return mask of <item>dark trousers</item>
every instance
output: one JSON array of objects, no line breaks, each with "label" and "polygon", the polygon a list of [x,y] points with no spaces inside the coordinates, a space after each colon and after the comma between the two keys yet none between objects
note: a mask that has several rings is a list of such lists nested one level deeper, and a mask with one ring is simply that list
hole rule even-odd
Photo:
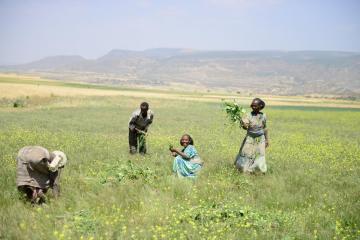
[{"label": "dark trousers", "polygon": [[60,194],[60,184],[59,186],[60,177],[62,170],[63,166],[62,168],[60,168],[55,172],[50,172],[50,188],[52,188],[52,191],[55,198],[58,198]]},{"label": "dark trousers", "polygon": [[[40,204],[45,202],[46,198],[44,194],[48,192],[48,188],[42,188],[44,189],[33,187],[34,186],[22,185],[18,186],[18,190],[25,195],[28,200],[29,200],[33,203],[38,203]],[[60,179],[60,175],[63,167],[58,169],[58,171],[54,172],[49,172],[49,186],[52,190],[53,194],[55,198],[58,198],[60,193],[60,187],[59,183]],[[41,194],[39,195],[38,193],[41,189]]]},{"label": "dark trousers", "polygon": [[139,133],[135,130],[130,130],[129,128],[129,141],[130,153],[134,154],[135,153],[137,152],[137,148],[139,147],[139,153],[145,154],[146,152],[146,139],[144,134],[140,133]]}]

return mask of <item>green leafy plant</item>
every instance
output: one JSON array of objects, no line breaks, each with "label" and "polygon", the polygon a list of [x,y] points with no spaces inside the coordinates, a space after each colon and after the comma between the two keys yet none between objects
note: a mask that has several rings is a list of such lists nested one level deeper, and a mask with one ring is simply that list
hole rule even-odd
[{"label": "green leafy plant", "polygon": [[246,111],[247,110],[234,100],[233,102],[229,102],[223,101],[224,109],[226,112],[227,116],[232,123],[240,123],[240,121],[242,117],[246,112]]},{"label": "green leafy plant", "polygon": [[139,136],[139,146],[144,146],[146,141],[146,137],[147,135],[143,133],[142,132]]},{"label": "green leafy plant", "polygon": [[99,173],[100,178],[100,182],[103,184],[111,182],[122,182],[126,180],[137,180],[141,179],[146,182],[151,182],[155,175],[154,171],[147,167],[142,167],[134,164],[129,160],[126,164],[122,163],[111,164],[103,168],[105,169]]}]

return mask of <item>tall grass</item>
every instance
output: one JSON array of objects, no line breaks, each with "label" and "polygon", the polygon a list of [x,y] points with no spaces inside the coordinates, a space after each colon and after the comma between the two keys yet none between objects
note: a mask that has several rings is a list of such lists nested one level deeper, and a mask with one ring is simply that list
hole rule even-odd
[{"label": "tall grass", "polygon": [[[360,136],[359,111],[339,111],[335,109],[265,108],[269,121],[271,146],[267,151],[268,173],[264,176],[252,176],[240,174],[233,168],[233,162],[245,133],[237,127],[229,125],[220,104],[185,101],[167,101],[155,99],[147,99],[155,113],[155,118],[148,137],[148,154],[144,156],[137,155],[133,156],[128,153],[127,124],[130,115],[143,99],[118,97],[63,98],[57,97],[42,104],[30,105],[20,109],[2,108],[0,112],[0,157],[2,165],[0,169],[0,239],[205,239],[352,239],[359,238],[360,210],[360,187],[359,183],[360,169]],[[70,159],[61,177],[62,195],[56,202],[49,192],[49,200],[46,206],[31,206],[19,199],[15,184],[15,157],[18,150],[25,145],[40,145],[52,150],[63,150]],[[172,159],[168,150],[169,142],[176,146],[183,132],[191,134],[195,141],[195,145],[205,162],[204,168],[196,181],[174,178],[171,173]]]}]

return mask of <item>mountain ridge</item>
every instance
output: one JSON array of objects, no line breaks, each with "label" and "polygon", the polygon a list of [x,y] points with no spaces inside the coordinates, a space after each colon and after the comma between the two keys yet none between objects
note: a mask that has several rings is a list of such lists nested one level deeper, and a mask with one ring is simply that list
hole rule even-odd
[{"label": "mountain ridge", "polygon": [[170,86],[174,84],[189,84],[195,87],[214,88],[223,88],[246,92],[259,92],[259,93],[300,95],[309,94],[328,94],[354,96],[360,96],[360,53],[337,51],[279,51],[275,50],[255,51],[217,51],[175,48],[158,48],[138,51],[119,49],[113,49],[106,54],[96,59],[86,59],[78,55],[64,56],[54,56],[45,58],[26,64],[0,68],[3,71],[12,71],[22,73],[30,72],[37,73],[42,76],[65,80],[74,80],[94,83],[120,85],[157,85]]}]

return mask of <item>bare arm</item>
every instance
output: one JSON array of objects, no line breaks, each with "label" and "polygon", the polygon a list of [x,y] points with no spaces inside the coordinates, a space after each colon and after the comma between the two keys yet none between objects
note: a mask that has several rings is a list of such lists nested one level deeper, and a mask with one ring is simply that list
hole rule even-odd
[{"label": "bare arm", "polygon": [[147,133],[145,129],[144,131],[139,129],[135,127],[135,130],[139,133],[146,135],[147,135]]},{"label": "bare arm", "polygon": [[240,125],[244,130],[248,130],[250,123],[246,116],[242,117],[240,121]]},{"label": "bare arm", "polygon": [[176,153],[176,154],[181,156],[183,158],[187,160],[191,159],[183,152],[175,148],[171,148],[170,150],[172,153]]},{"label": "bare arm", "polygon": [[264,129],[265,141],[265,147],[269,147],[270,143],[269,139],[268,130],[267,128]]},{"label": "bare arm", "polygon": [[241,127],[245,130],[249,129],[248,128],[248,125],[242,124],[241,123]]},{"label": "bare arm", "polygon": [[134,131],[135,129],[135,122],[137,117],[133,115],[130,120],[129,122],[129,126],[130,130]]},{"label": "bare arm", "polygon": [[150,125],[152,124],[154,116],[152,112],[148,114],[150,114],[150,116],[146,121],[146,126],[144,130],[146,132],[147,132]]}]

